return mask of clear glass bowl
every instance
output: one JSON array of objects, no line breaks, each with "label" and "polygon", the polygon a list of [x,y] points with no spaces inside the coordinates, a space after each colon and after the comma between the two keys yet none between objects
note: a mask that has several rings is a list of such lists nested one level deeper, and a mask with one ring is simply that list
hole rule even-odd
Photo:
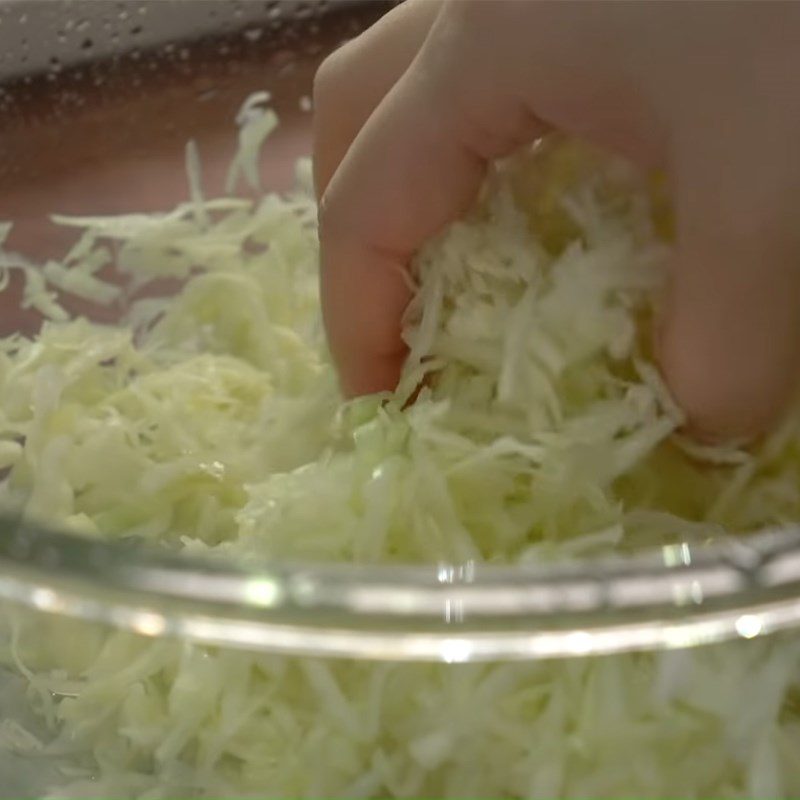
[{"label": "clear glass bowl", "polygon": [[[737,639],[758,638],[800,625],[800,533],[794,530],[771,531],[698,548],[687,543],[629,557],[548,567],[497,567],[481,565],[371,566],[275,563],[249,564],[184,557],[129,542],[102,542],[46,529],[7,513],[0,523],[0,597],[13,607],[94,622],[99,628],[260,653],[385,661],[467,662],[529,660],[679,648]],[[183,144],[194,137],[203,156],[208,195],[220,187],[234,146],[229,123],[246,94],[267,88],[283,122],[268,151],[269,188],[284,188],[291,179],[293,160],[309,149],[309,115],[302,109],[317,65],[325,53],[383,13],[390,4],[379,2],[217,2],[213,0],[141,0],[137,2],[43,1],[0,4],[0,218],[15,223],[9,247],[43,260],[64,248],[63,231],[48,223],[48,210],[80,214],[167,210],[186,197]],[[16,757],[13,751],[0,758],[0,797],[31,796],[46,782],[40,760]],[[12,284],[1,296],[0,335],[35,331],[41,320],[21,305],[21,287]],[[0,717],[17,719],[22,686],[10,673],[0,697]]]}]

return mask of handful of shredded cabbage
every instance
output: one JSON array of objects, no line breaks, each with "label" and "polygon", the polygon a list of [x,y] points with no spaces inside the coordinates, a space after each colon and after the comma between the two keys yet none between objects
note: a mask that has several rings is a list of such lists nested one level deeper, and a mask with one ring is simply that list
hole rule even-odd
[{"label": "handful of shredded cabbage", "polygon": [[[11,252],[0,251],[0,269],[23,273],[26,302],[48,318],[39,335],[0,340],[0,501],[32,517],[91,537],[147,539],[181,551],[223,552],[232,557],[380,562],[540,562],[585,558],[685,540],[697,544],[800,518],[800,431],[796,416],[755,448],[701,447],[680,437],[681,415],[659,379],[648,335],[666,255],[669,220],[653,187],[624,167],[567,141],[550,141],[494,169],[474,210],[419,253],[412,273],[418,288],[404,327],[410,354],[396,394],[341,403],[318,314],[316,212],[306,164],[299,165],[297,188],[284,196],[204,198],[197,151],[189,146],[190,200],[170,213],[102,218],[53,218],[80,233],[65,258],[38,266]],[[348,662],[249,654],[100,631],[81,622],[21,619],[0,653],[27,677],[29,699],[55,737],[47,743],[10,725],[0,730],[0,745],[70,758],[54,797],[174,798],[179,797],[772,797],[800,795],[800,643],[787,635],[672,652],[524,663],[447,665]],[[259,95],[239,115],[241,147],[230,177],[258,185],[257,149],[276,122]],[[59,303],[65,293],[127,309],[115,327],[70,318]],[[170,298],[147,297],[147,285],[177,278],[183,287]],[[126,283],[107,279],[110,264]]]}]

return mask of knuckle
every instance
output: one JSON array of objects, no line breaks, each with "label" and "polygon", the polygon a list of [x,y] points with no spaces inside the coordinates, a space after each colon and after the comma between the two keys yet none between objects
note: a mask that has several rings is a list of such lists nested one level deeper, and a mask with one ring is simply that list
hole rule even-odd
[{"label": "knuckle", "polygon": [[323,195],[319,202],[317,214],[318,233],[319,237],[322,242],[328,242],[335,241],[336,234],[343,228],[343,216],[341,210],[341,203],[337,201],[336,192],[328,190]]},{"label": "knuckle", "polygon": [[352,42],[347,42],[323,60],[316,72],[313,83],[313,96],[315,108],[318,108],[320,103],[324,106],[339,94],[346,82],[346,75],[352,49]]}]

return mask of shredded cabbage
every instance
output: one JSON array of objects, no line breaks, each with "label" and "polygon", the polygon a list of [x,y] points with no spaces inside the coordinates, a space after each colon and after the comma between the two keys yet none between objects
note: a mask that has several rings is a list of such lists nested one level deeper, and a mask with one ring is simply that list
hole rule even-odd
[{"label": "shredded cabbage", "polygon": [[[341,403],[319,321],[315,211],[307,163],[299,165],[297,189],[282,197],[204,199],[197,148],[187,147],[190,201],[167,214],[52,219],[81,232],[65,259],[41,265],[0,250],[0,271],[22,270],[26,281],[25,301],[48,318],[37,337],[9,336],[0,345],[0,500],[30,516],[95,538],[143,538],[172,548],[236,556],[369,562],[537,562],[581,558],[688,540],[694,544],[800,518],[800,433],[796,416],[756,448],[702,447],[677,434],[683,419],[654,367],[648,329],[667,251],[665,212],[648,185],[624,168],[568,142],[551,142],[495,168],[475,209],[423,250],[415,262],[416,293],[404,327],[410,353],[397,394]],[[667,653],[489,665],[359,663],[247,654],[102,631],[77,621],[16,617],[3,654],[26,677],[31,702],[56,735],[49,745],[9,724],[1,726],[0,744],[71,757],[52,798],[483,796],[488,797],[770,797],[800,795],[799,641],[783,636]],[[241,147],[229,176],[258,188],[258,148],[277,122],[260,93],[246,103],[239,118]],[[58,300],[66,292],[104,304],[127,301],[128,311],[116,327],[69,318]],[[184,282],[173,298],[154,298],[143,290],[168,278]],[[124,280],[111,282],[100,272],[111,263]]]}]

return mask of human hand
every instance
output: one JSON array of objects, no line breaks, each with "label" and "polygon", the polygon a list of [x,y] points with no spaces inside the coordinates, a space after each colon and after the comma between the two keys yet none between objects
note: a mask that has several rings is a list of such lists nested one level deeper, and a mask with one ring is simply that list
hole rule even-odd
[{"label": "human hand", "polygon": [[661,363],[671,389],[697,431],[716,436],[745,435],[760,431],[781,412],[794,388],[800,360],[800,227],[794,218],[800,205],[800,161],[792,153],[800,137],[800,95],[794,82],[800,73],[800,4],[763,2],[541,2],[537,0],[407,0],[366,32],[329,57],[318,72],[315,89],[315,179],[321,200],[322,305],[330,343],[346,394],[354,395],[394,388],[405,353],[401,338],[401,317],[411,295],[402,271],[420,245],[467,209],[475,197],[488,164],[556,127],[625,156],[645,168],[665,168],[670,179],[676,208],[677,238],[659,339]]}]

